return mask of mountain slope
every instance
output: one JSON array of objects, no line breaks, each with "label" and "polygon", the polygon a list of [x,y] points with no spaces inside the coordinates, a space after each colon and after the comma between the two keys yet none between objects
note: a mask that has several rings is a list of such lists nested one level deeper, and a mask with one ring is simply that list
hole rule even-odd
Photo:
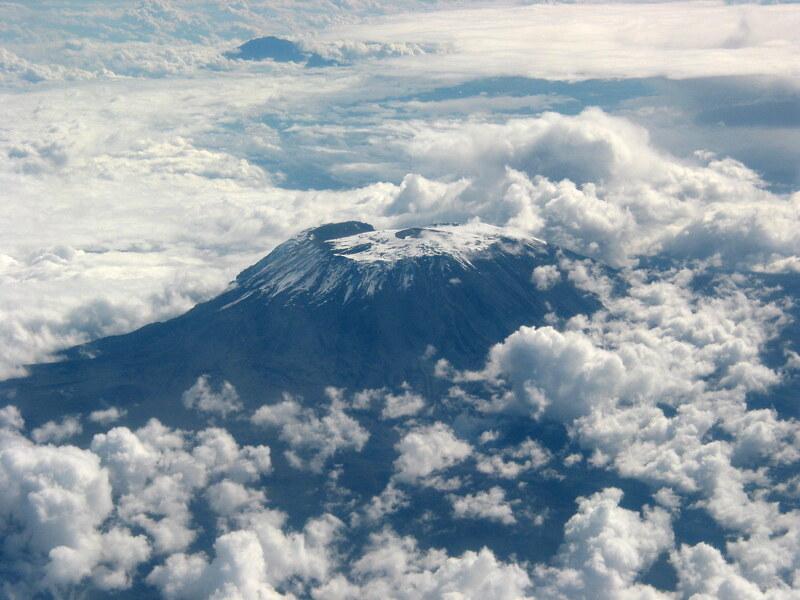
[{"label": "mountain slope", "polygon": [[399,385],[406,380],[424,394],[439,386],[433,374],[433,353],[462,368],[479,366],[490,346],[525,324],[540,324],[551,311],[563,318],[596,310],[597,301],[564,280],[546,290],[538,290],[530,276],[536,266],[557,264],[568,253],[539,241],[486,225],[448,225],[376,232],[368,223],[344,222],[305,231],[277,247],[266,257],[241,273],[225,293],[170,321],[153,324],[129,334],[99,340],[65,352],[61,362],[32,367],[30,377],[0,384],[0,391],[12,392],[33,420],[47,416],[39,401],[50,401],[55,389],[64,404],[59,410],[86,410],[107,401],[130,406],[131,413],[165,418],[181,412],[179,397],[202,373],[233,382],[246,403],[260,403],[285,391],[313,395],[329,384],[354,389]]}]

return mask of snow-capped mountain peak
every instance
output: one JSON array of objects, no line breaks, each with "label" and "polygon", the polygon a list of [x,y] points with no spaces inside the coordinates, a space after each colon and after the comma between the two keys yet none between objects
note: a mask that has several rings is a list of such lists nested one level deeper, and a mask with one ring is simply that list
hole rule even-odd
[{"label": "snow-capped mountain peak", "polygon": [[376,231],[368,231],[330,240],[333,253],[356,261],[369,263],[374,262],[391,263],[406,259],[412,259],[428,256],[450,256],[461,264],[468,265],[472,256],[488,251],[493,245],[512,242],[545,243],[534,238],[527,238],[514,231],[480,223],[471,223],[462,225],[448,224],[402,229],[391,229]]},{"label": "snow-capped mountain peak", "polygon": [[303,232],[279,246],[264,259],[240,274],[236,282],[241,295],[226,308],[254,295],[273,297],[279,295],[295,296],[302,295],[318,302],[337,297],[345,301],[361,296],[372,296],[389,282],[402,290],[411,286],[421,273],[446,275],[445,281],[457,277],[460,271],[472,269],[475,259],[489,258],[494,253],[517,255],[521,254],[538,255],[546,252],[546,243],[511,230],[479,223],[459,225],[449,224],[401,229],[376,230],[369,224],[353,221],[325,225]]}]

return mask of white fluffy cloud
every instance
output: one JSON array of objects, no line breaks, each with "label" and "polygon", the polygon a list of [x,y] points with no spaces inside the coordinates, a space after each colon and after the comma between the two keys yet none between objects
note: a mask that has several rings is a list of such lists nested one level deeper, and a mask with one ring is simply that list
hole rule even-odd
[{"label": "white fluffy cloud", "polygon": [[182,402],[187,409],[195,409],[202,412],[217,413],[224,419],[229,413],[237,412],[242,409],[243,405],[234,386],[228,381],[223,381],[217,392],[212,389],[208,375],[201,375],[192,386],[182,394]]},{"label": "white fluffy cloud", "polygon": [[295,596],[281,594],[274,589],[292,578],[308,581],[326,580],[337,559],[332,545],[337,541],[342,523],[334,517],[328,515],[309,521],[302,531],[285,533],[282,529],[285,516],[271,511],[255,511],[239,517],[238,528],[217,538],[214,547],[215,555],[211,561],[203,554],[172,554],[163,564],[156,567],[147,578],[148,583],[159,588],[166,599],[205,598],[219,600],[230,598],[248,600],[291,598]]},{"label": "white fluffy cloud", "polygon": [[524,472],[539,469],[548,464],[552,458],[551,452],[534,440],[529,438],[515,447],[505,447],[494,449],[487,454],[477,457],[476,469],[485,474],[508,479],[514,479]]},{"label": "white fluffy cloud", "polygon": [[488,490],[462,496],[450,495],[449,498],[453,506],[454,514],[457,518],[463,518],[484,519],[497,521],[505,525],[512,525],[517,522],[511,504],[505,499],[505,491],[496,485]]},{"label": "white fluffy cloud", "polygon": [[528,407],[534,415],[548,413],[559,419],[567,421],[610,403],[620,392],[625,374],[625,367],[620,357],[613,353],[598,348],[582,333],[569,331],[562,333],[551,327],[538,328],[524,326],[490,351],[488,376],[507,375],[513,383],[517,398]]},{"label": "white fluffy cloud", "polygon": [[31,438],[38,443],[54,442],[59,443],[82,433],[82,426],[78,418],[71,416],[67,416],[58,421],[49,421],[31,431]]},{"label": "white fluffy cloud", "polygon": [[[679,510],[688,494],[724,529],[737,532],[725,548],[732,565],[725,570],[763,591],[787,588],[800,564],[800,554],[792,550],[800,533],[800,514],[789,506],[781,506],[769,497],[775,483],[765,467],[796,464],[800,424],[793,419],[781,419],[773,409],[747,409],[746,394],[767,389],[778,382],[782,374],[763,365],[761,352],[788,321],[780,305],[764,301],[743,276],[737,282],[720,280],[701,294],[691,288],[695,272],[679,270],[653,277],[642,271],[627,272],[627,292],[614,293],[601,276],[565,263],[561,266],[575,284],[600,293],[606,308],[592,317],[578,316],[567,322],[563,329],[524,327],[491,350],[483,372],[454,374],[455,379],[468,385],[484,377],[500,386],[485,399],[470,400],[478,410],[523,412],[535,419],[552,418],[566,423],[570,436],[588,452],[591,466],[616,469],[622,476],[640,479],[662,490],[655,495],[673,511]],[[478,460],[479,471],[502,475],[507,464],[499,453]]]},{"label": "white fluffy cloud", "polygon": [[[266,493],[250,486],[271,468],[268,447],[239,446],[227,431],[213,427],[193,434],[168,428],[154,420],[136,431],[121,426],[95,436],[90,448],[36,444],[17,431],[24,425],[17,409],[8,406],[2,410],[6,419],[0,434],[0,480],[6,492],[0,500],[0,520],[4,541],[4,561],[10,561],[21,580],[4,582],[4,592],[26,596],[44,588],[59,594],[87,581],[102,590],[129,588],[138,568],[155,555],[158,564],[145,579],[167,598],[291,598],[293,594],[278,592],[278,588],[295,589],[297,585],[319,585],[329,580],[339,561],[337,548],[344,524],[331,514],[308,520],[300,532],[287,528],[287,514],[266,508]],[[218,515],[220,531],[212,559],[201,553],[185,554],[188,544],[194,539],[192,505],[202,490],[210,508]]]},{"label": "white fluffy cloud", "polygon": [[532,280],[538,289],[542,291],[547,290],[560,281],[561,275],[556,265],[543,265],[535,268],[532,273]]},{"label": "white fluffy cloud", "polygon": [[[707,257],[718,255],[729,264],[755,266],[799,255],[800,239],[793,224],[800,213],[800,197],[771,194],[755,172],[735,160],[700,152],[689,162],[656,149],[645,129],[627,120],[590,107],[574,117],[549,112],[535,118],[513,119],[503,123],[450,121],[407,123],[407,136],[396,145],[414,159],[413,167],[432,178],[460,176],[470,183],[460,182],[441,187],[414,180],[414,202],[406,203],[399,221],[416,222],[466,218],[476,215],[490,222],[518,227],[542,238],[615,265],[627,264],[638,255],[664,252],[683,257]],[[400,194],[408,194],[412,187],[407,178]]]},{"label": "white fluffy cloud", "polygon": [[208,487],[206,491],[206,496],[213,511],[224,517],[230,517],[244,510],[257,508],[264,504],[266,497],[263,491],[251,489],[238,482],[225,479]]},{"label": "white fluffy cloud", "polygon": [[214,546],[215,558],[210,564],[205,556],[176,554],[171,556],[163,566],[157,566],[147,579],[148,583],[159,588],[163,596],[169,600],[201,598],[221,600],[228,598],[240,598],[244,600],[275,600],[286,597],[279,593],[265,580],[265,557],[256,535],[250,531],[235,531],[224,535],[217,539]]},{"label": "white fluffy cloud", "polygon": [[683,546],[673,554],[673,560],[676,565],[679,577],[679,590],[684,596],[694,598],[717,598],[721,600],[761,600],[767,598],[791,598],[793,593],[788,590],[776,590],[771,594],[764,594],[759,587],[742,576],[735,567],[727,563],[718,550],[706,544],[702,543],[695,546]]},{"label": "white fluffy cloud", "polygon": [[425,401],[423,397],[411,391],[408,386],[404,386],[402,392],[398,394],[387,393],[385,397],[385,405],[381,413],[382,417],[386,419],[395,419],[415,415],[421,411],[425,406]]},{"label": "white fluffy cloud", "polygon": [[150,557],[150,545],[144,536],[133,534],[126,528],[106,524],[114,509],[109,474],[94,453],[71,446],[37,445],[13,430],[0,431],[0,483],[4,491],[0,500],[0,520],[3,524],[4,560],[11,561],[22,582],[7,582],[25,596],[38,585],[61,589],[90,578],[100,589],[128,588],[134,569]]},{"label": "white fluffy cloud", "polygon": [[[386,388],[361,390],[352,395],[350,403],[354,409],[367,409],[373,407],[375,403],[384,404],[380,414],[383,419],[398,419],[416,415],[426,407],[425,399],[419,394],[415,392],[408,383],[403,383],[398,392],[393,392]],[[343,394],[342,390],[337,392]]]},{"label": "white fluffy cloud", "polygon": [[223,429],[210,428],[193,435],[167,428],[154,419],[136,432],[121,426],[94,437],[91,448],[108,470],[115,491],[119,496],[117,503],[117,514],[125,521],[143,528],[152,538],[155,549],[160,552],[171,552],[184,549],[194,540],[196,533],[192,525],[192,516],[189,504],[195,493],[215,480],[228,479],[242,484],[255,481],[271,470],[270,449],[265,446],[239,446],[231,435]]},{"label": "white fluffy cloud", "polygon": [[5,429],[18,430],[24,428],[24,420],[18,408],[13,405],[8,405],[0,409],[0,428]]},{"label": "white fluffy cloud", "polygon": [[364,555],[353,563],[351,580],[341,576],[335,577],[312,592],[315,599],[345,600],[390,598],[409,599],[462,598],[466,600],[489,598],[500,600],[518,600],[529,598],[530,582],[528,574],[517,564],[500,562],[489,549],[484,548],[477,552],[469,551],[458,557],[452,557],[439,550],[421,551],[412,537],[400,537],[389,530],[372,536],[370,545]]},{"label": "white fluffy cloud", "polygon": [[578,499],[578,512],[565,524],[564,541],[555,559],[556,567],[539,567],[536,571],[538,596],[545,598],[599,598],[611,600],[633,598],[667,599],[671,595],[658,592],[652,587],[636,583],[636,579],[664,552],[670,549],[673,543],[673,535],[669,514],[661,508],[645,508],[641,514],[618,506],[623,493],[617,488],[607,488],[589,497]]},{"label": "white fluffy cloud", "polygon": [[298,468],[307,468],[319,472],[325,464],[336,452],[346,449],[361,450],[369,438],[369,433],[354,419],[344,411],[345,405],[336,395],[337,390],[329,389],[330,402],[325,413],[320,416],[314,409],[302,407],[292,396],[285,395],[283,400],[275,404],[262,406],[252,415],[251,420],[256,425],[267,427],[277,427],[280,431],[280,437],[291,447],[285,453],[289,463]]},{"label": "white fluffy cloud", "polygon": [[457,438],[449,427],[441,422],[437,422],[432,425],[416,427],[404,435],[394,448],[400,453],[394,463],[396,479],[401,482],[408,483],[424,482],[427,478],[451,467],[467,458],[472,452],[471,445]]},{"label": "white fluffy cloud", "polygon": [[110,407],[106,409],[100,409],[90,412],[88,419],[92,422],[102,425],[107,425],[118,421],[126,416],[127,412],[125,409],[121,409],[117,407]]}]

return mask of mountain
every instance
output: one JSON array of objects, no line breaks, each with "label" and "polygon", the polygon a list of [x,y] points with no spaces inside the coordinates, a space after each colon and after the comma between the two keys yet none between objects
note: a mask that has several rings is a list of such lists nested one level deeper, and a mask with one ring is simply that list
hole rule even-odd
[{"label": "mountain", "polygon": [[[514,411],[484,412],[475,403],[490,401],[489,390],[437,376],[437,362],[444,358],[457,370],[482,368],[491,347],[525,325],[561,324],[575,314],[590,314],[601,307],[597,298],[573,283],[567,262],[586,259],[517,232],[481,224],[443,225],[377,231],[367,223],[345,221],[303,231],[239,274],[225,292],[177,318],[63,351],[58,362],[30,366],[30,376],[0,383],[0,394],[18,407],[35,439],[37,426],[69,417],[83,424],[68,443],[103,451],[109,470],[123,468],[144,482],[136,493],[121,485],[113,497],[134,507],[114,518],[127,519],[136,534],[175,525],[167,482],[181,494],[186,465],[197,455],[215,466],[237,455],[236,444],[250,452],[268,446],[268,474],[237,471],[229,477],[248,481],[260,503],[285,515],[287,529],[299,532],[324,513],[346,525],[341,543],[343,555],[359,557],[385,528],[418,541],[420,548],[441,548],[452,557],[487,547],[502,561],[549,561],[563,544],[565,523],[575,514],[575,500],[609,486],[622,490],[630,507],[643,507],[653,492],[645,484],[594,468],[588,460],[560,468],[560,461],[578,450],[562,423],[527,418]],[[177,513],[196,536],[185,551],[219,554],[215,544],[226,529],[214,494],[222,490],[205,482]],[[156,597],[143,575],[115,598]],[[641,581],[664,581],[669,588],[673,570],[663,559]],[[91,419],[90,412],[113,407],[124,417],[112,424]],[[688,509],[681,516],[690,531],[702,531],[707,521]],[[167,559],[156,552],[140,565],[139,574],[151,573]],[[158,438],[162,459],[133,438]],[[138,476],[146,462],[150,479]],[[108,598],[99,590],[84,597]],[[178,460],[174,448],[188,449]],[[228,484],[230,494],[245,490]]]},{"label": "mountain", "polygon": [[450,225],[379,231],[364,222],[343,222],[307,230],[281,244],[259,262],[241,272],[224,293],[177,318],[148,326],[129,334],[102,339],[65,351],[58,362],[33,366],[28,377],[0,383],[0,393],[12,394],[33,424],[48,418],[55,395],[61,412],[87,411],[108,403],[126,406],[132,419],[154,416],[180,424],[186,417],[179,401],[182,393],[202,374],[234,383],[245,404],[258,405],[285,392],[314,396],[330,385],[355,389],[398,386],[406,382],[425,395],[442,385],[433,374],[434,360],[443,356],[460,369],[480,366],[489,348],[524,324],[542,324],[548,312],[564,319],[578,313],[591,313],[599,306],[596,300],[564,279],[547,290],[538,290],[530,275],[535,267],[556,264],[570,253],[537,240],[484,224]]},{"label": "mountain", "polygon": [[273,36],[267,36],[249,40],[234,50],[224,53],[225,58],[252,61],[270,60],[281,63],[303,63],[310,68],[328,67],[340,65],[337,61],[325,58],[314,52],[305,51],[300,45],[290,40]]}]

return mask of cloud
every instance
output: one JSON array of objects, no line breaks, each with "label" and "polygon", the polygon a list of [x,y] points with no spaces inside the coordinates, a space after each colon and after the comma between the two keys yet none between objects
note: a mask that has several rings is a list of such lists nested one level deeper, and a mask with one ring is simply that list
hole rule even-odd
[{"label": "cloud", "polygon": [[203,554],[172,554],[163,564],[154,568],[147,578],[147,582],[157,587],[167,599],[196,598],[220,599],[233,597],[249,599],[276,598],[291,598],[295,596],[281,594],[274,589],[293,578],[309,581],[325,580],[336,561],[333,545],[338,539],[342,523],[330,514],[308,521],[302,531],[285,533],[282,529],[284,516],[270,511],[256,511],[239,517],[239,527],[218,537],[214,545],[215,556],[211,561]]},{"label": "cloud", "polygon": [[668,513],[660,508],[645,508],[642,514],[620,507],[622,492],[615,488],[607,488],[588,497],[578,499],[578,510],[565,525],[563,542],[555,559],[555,567],[540,566],[536,570],[537,591],[542,598],[594,598],[617,599],[636,597],[645,598],[670,598],[669,594],[661,593],[647,585],[636,583],[636,579],[664,552],[673,545],[673,534]]},{"label": "cloud", "polygon": [[[617,266],[631,263],[636,256],[664,253],[683,258],[706,258],[717,255],[728,264],[748,267],[800,254],[800,239],[792,225],[800,211],[797,196],[771,194],[757,174],[740,162],[700,152],[690,162],[664,152],[651,143],[647,130],[628,119],[611,115],[597,108],[588,108],[573,117],[549,112],[533,118],[514,118],[501,123],[474,121],[411,122],[404,125],[406,136],[394,144],[411,158],[411,167],[422,173],[406,179],[399,199],[413,191],[414,200],[390,208],[389,214],[406,223],[434,222],[442,219],[463,220],[476,215],[491,223],[517,227],[549,241]],[[447,185],[419,179],[424,178],[460,180]]]},{"label": "cloud", "polygon": [[472,452],[471,446],[457,438],[449,427],[441,422],[437,422],[432,425],[416,427],[404,435],[394,448],[400,453],[394,464],[396,481],[407,483],[416,483],[424,480],[428,477],[451,467],[467,458]]},{"label": "cloud", "polygon": [[70,416],[66,416],[59,421],[49,421],[31,431],[31,437],[38,443],[54,442],[58,443],[79,435],[82,431],[82,426],[78,418]]},{"label": "cloud", "polygon": [[271,405],[263,405],[251,416],[251,422],[262,427],[277,427],[280,431],[280,438],[291,447],[285,454],[292,466],[320,472],[327,460],[340,450],[350,449],[360,451],[369,438],[369,433],[354,419],[345,413],[343,402],[334,396],[330,396],[330,402],[325,413],[321,415],[313,409],[303,407],[287,393],[281,402]]},{"label": "cloud", "polygon": [[497,521],[505,525],[512,525],[517,522],[511,504],[505,500],[505,491],[497,485],[487,490],[462,496],[450,495],[449,498],[453,506],[454,515],[458,518],[484,519]]},{"label": "cloud", "polygon": [[[364,516],[369,523],[378,523],[385,517],[395,512],[400,509],[410,505],[409,495],[390,482],[382,492],[378,495],[373,497],[364,509]],[[359,515],[355,515],[356,523],[359,519]]]},{"label": "cloud", "polygon": [[223,535],[215,541],[215,559],[209,564],[203,555],[172,555],[163,566],[158,567],[148,576],[147,581],[160,589],[166,599],[213,598],[272,599],[287,598],[280,594],[265,580],[265,559],[256,535],[250,531],[236,531]]},{"label": "cloud", "polygon": [[[610,6],[579,4],[547,4],[451,8],[428,11],[421,20],[412,13],[387,16],[333,29],[323,37],[414,43],[436,42],[446,52],[391,61],[390,67],[407,76],[448,76],[508,74],[535,76],[550,79],[605,78],[661,76],[680,78],[714,75],[765,73],[793,75],[792,58],[797,49],[795,42],[789,42],[798,17],[790,6],[731,7],[722,3],[702,3],[677,2],[656,4],[621,3]],[[599,61],[597,53],[614,59]],[[529,60],[531,54],[539,57],[534,65]],[[646,27],[631,26],[638,22],[647,23]],[[711,30],[702,23],[715,23]]]},{"label": "cloud", "polygon": [[569,331],[562,333],[551,327],[536,328],[524,326],[490,350],[486,373],[491,377],[505,374],[513,386],[516,396],[534,415],[549,414],[556,418],[567,421],[610,403],[621,390],[625,373],[625,365],[617,355],[595,347],[590,340],[579,333]]},{"label": "cloud", "polygon": [[271,470],[270,449],[265,446],[239,446],[227,431],[217,428],[209,428],[192,435],[165,427],[156,420],[151,420],[146,426],[135,431],[120,426],[93,437],[91,448],[108,470],[115,492],[119,495],[116,505],[117,515],[126,522],[142,528],[152,537],[154,548],[159,552],[172,552],[186,548],[195,538],[196,533],[192,526],[190,501],[197,492],[216,480],[226,479],[241,484],[256,481]]},{"label": "cloud", "polygon": [[488,454],[477,457],[476,467],[478,471],[487,475],[510,479],[516,478],[525,471],[539,469],[549,463],[552,458],[550,451],[534,440],[529,438],[517,446],[494,449]]},{"label": "cloud", "polygon": [[90,578],[99,589],[129,588],[135,568],[150,557],[150,545],[144,536],[132,534],[129,529],[106,524],[113,511],[112,489],[108,474],[96,454],[71,446],[37,445],[12,430],[0,431],[0,478],[4,491],[0,504],[0,516],[3,523],[4,561],[12,565],[19,579],[7,582],[18,589],[20,594],[27,595],[38,586],[62,589]]},{"label": "cloud", "polygon": [[386,419],[397,419],[416,415],[426,407],[425,399],[419,394],[414,392],[409,384],[405,382],[400,387],[402,391],[395,393],[386,388],[361,390],[353,394],[350,402],[353,408],[361,410],[369,409],[377,402],[382,403],[381,418]]},{"label": "cloud", "polygon": [[18,408],[13,405],[8,405],[0,409],[0,429],[4,429],[21,430],[24,426],[24,420]]},{"label": "cloud", "polygon": [[313,591],[313,597],[319,599],[353,600],[363,598],[369,600],[388,597],[400,599],[455,597],[476,600],[483,597],[504,600],[529,598],[530,580],[526,572],[517,564],[500,562],[489,549],[484,548],[477,552],[468,551],[457,557],[433,549],[426,552],[419,549],[415,540],[410,537],[400,537],[391,530],[372,535],[366,552],[353,563],[351,580],[341,576],[335,577]]},{"label": "cloud", "polygon": [[110,407],[106,409],[99,409],[91,412],[88,417],[91,422],[103,425],[108,425],[118,421],[126,416],[127,412],[125,409],[121,409],[117,407]]},{"label": "cloud", "polygon": [[757,585],[743,577],[734,566],[727,563],[718,550],[704,543],[693,546],[683,546],[673,554],[673,561],[676,565],[679,579],[679,591],[687,597],[713,597],[722,600],[759,600],[769,597],[762,592]]},{"label": "cloud", "polygon": [[[656,487],[671,487],[673,508],[689,495],[723,528],[739,532],[728,548],[747,577],[773,587],[799,564],[796,553],[788,551],[800,528],[796,510],[769,499],[774,482],[763,470],[766,465],[794,464],[798,459],[796,448],[800,427],[794,419],[780,418],[775,410],[748,408],[747,393],[766,390],[780,380],[780,374],[762,363],[762,352],[788,322],[780,305],[762,299],[744,276],[736,283],[725,278],[699,292],[692,287],[696,272],[676,270],[653,277],[653,272],[633,271],[625,273],[627,291],[617,293],[587,270],[573,279],[574,266],[563,266],[570,279],[599,290],[606,309],[590,317],[580,316],[568,321],[561,332],[552,327],[523,327],[491,350],[483,371],[449,375],[469,386],[485,378],[491,383],[482,397],[464,396],[481,413],[506,412],[538,419],[554,419],[565,423],[570,437],[588,453],[591,466],[616,470],[621,476],[636,478]],[[518,469],[498,451],[477,460],[479,471],[514,477]]]},{"label": "cloud", "polygon": [[226,517],[230,517],[244,510],[253,509],[261,506],[265,503],[266,497],[263,491],[250,489],[240,483],[226,479],[207,487],[206,494],[210,506],[217,514]]},{"label": "cloud", "polygon": [[[18,410],[6,409],[8,425],[0,433],[0,480],[6,492],[0,502],[0,519],[4,524],[4,560],[18,575],[5,583],[4,591],[16,595],[32,595],[37,588],[67,591],[88,579],[99,590],[129,588],[137,569],[155,555],[160,562],[146,579],[167,598],[287,597],[275,590],[290,581],[325,582],[339,561],[336,549],[344,523],[330,514],[308,520],[300,532],[286,529],[287,514],[265,508],[265,492],[247,487],[270,469],[268,447],[239,446],[229,433],[219,428],[209,428],[193,434],[168,428],[154,420],[136,431],[121,426],[93,437],[91,449],[35,444],[16,431],[22,425]],[[195,537],[190,527],[194,501],[201,490],[211,509],[218,515],[221,532],[214,545],[214,558],[182,552]]]},{"label": "cloud", "polygon": [[385,396],[385,405],[380,415],[385,419],[395,419],[415,415],[421,411],[425,406],[425,401],[423,397],[411,391],[409,386],[405,385],[401,394],[392,394],[390,393]]},{"label": "cloud", "polygon": [[229,381],[223,381],[216,393],[211,387],[208,375],[201,375],[191,387],[182,393],[182,402],[187,409],[195,409],[199,411],[219,414],[222,418],[226,418],[228,414],[240,411],[243,405],[234,386]]},{"label": "cloud", "polygon": [[555,265],[544,265],[534,268],[532,274],[532,279],[538,290],[545,291],[551,288],[561,280],[561,275],[558,269]]}]

